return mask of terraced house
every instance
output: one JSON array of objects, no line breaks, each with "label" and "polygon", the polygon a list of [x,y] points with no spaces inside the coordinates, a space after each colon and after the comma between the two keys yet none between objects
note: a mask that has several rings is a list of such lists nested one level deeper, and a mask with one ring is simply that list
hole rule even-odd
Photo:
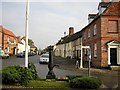
[{"label": "terraced house", "polygon": [[17,48],[17,41],[18,43],[16,35],[12,32],[11,31],[6,29],[3,27],[2,28],[2,50],[4,50],[4,52],[10,54],[8,55],[12,55],[16,54]]},{"label": "terraced house", "polygon": [[0,26],[0,49],[2,49],[2,26]]},{"label": "terraced house", "polygon": [[[70,48],[72,55],[71,53],[71,57],[75,57],[76,58],[81,57],[80,55],[81,45],[86,46],[90,46],[91,52],[91,60],[92,66],[97,67],[103,67],[116,66],[120,65],[120,0],[117,0],[117,2],[105,2],[106,0],[101,0],[103,1],[99,3],[98,10],[99,12],[96,14],[89,14],[88,16],[89,24],[83,28],[83,29],[78,32],[73,34],[74,35],[64,37],[56,44],[56,48],[55,55],[65,57],[70,56],[67,54],[68,46],[67,47],[65,46],[69,43],[71,43]],[[88,62],[87,50],[85,48],[82,57],[84,61]],[[61,55],[61,50],[62,52],[63,55]],[[110,0],[107,0],[108,1]],[[65,56],[66,55],[68,56]]]}]

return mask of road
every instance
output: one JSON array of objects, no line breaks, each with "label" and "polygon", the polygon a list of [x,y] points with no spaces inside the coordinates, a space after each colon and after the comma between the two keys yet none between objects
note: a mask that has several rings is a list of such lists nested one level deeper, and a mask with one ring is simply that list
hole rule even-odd
[{"label": "road", "polygon": [[[76,60],[72,59],[73,60],[68,59],[64,59],[59,57],[54,57],[54,63],[60,66],[58,67],[56,67],[53,69],[56,76],[57,77],[65,77],[67,75],[88,75],[88,69],[86,68],[81,69],[77,69],[75,68],[75,64]],[[106,70],[91,68],[91,76],[95,76],[100,78],[103,82],[103,84],[106,86],[104,87],[113,88],[117,88],[115,87],[119,86],[120,72],[116,71]],[[29,57],[29,62],[33,62],[36,67],[39,77],[44,78],[46,78],[46,76],[48,72],[48,66],[45,64],[39,64],[39,56],[37,55],[35,56],[33,56]],[[24,66],[24,60],[25,62],[24,58],[9,57],[11,58],[7,59],[3,59],[2,62],[2,67],[4,68],[11,65],[19,65]]]},{"label": "road", "polygon": [[[46,76],[48,72],[48,65],[46,64],[39,64],[39,57],[39,56],[37,55],[29,57],[29,62],[35,63],[34,64],[36,67],[37,72],[39,76],[39,77],[44,78],[46,78]],[[3,59],[2,62],[2,68],[4,68],[8,66],[17,65],[24,66],[25,64],[24,65],[25,58],[21,58],[11,57],[8,59]],[[54,69],[53,69],[56,76],[57,77],[65,77],[67,75],[80,75],[80,73],[79,72],[75,72],[73,71],[60,69],[55,67]]]}]

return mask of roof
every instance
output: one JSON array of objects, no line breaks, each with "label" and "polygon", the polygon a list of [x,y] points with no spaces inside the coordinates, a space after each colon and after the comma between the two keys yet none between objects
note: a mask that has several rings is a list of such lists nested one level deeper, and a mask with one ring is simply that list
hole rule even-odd
[{"label": "roof", "polygon": [[13,37],[16,37],[16,35],[12,32],[11,31],[4,28],[2,29],[3,31],[3,33],[9,35]]},{"label": "roof", "polygon": [[[106,15],[116,15],[120,16],[120,1],[118,2],[108,2],[110,3],[106,2],[107,3],[102,2],[98,5],[103,4],[103,6],[107,6],[106,10],[101,14],[98,14],[97,12],[95,19],[86,26],[80,31],[77,32],[72,35],[69,36],[69,35],[61,38],[56,45],[68,43],[68,42],[73,41],[79,38],[80,37],[82,37],[82,31],[83,31],[87,28],[92,24],[94,24],[92,23],[98,19],[103,15],[105,16]],[[116,11],[115,12],[115,10],[116,10]],[[90,15],[91,15],[91,14],[90,13]],[[95,15],[95,14],[94,13],[94,15]]]},{"label": "roof", "polygon": [[66,36],[61,38],[56,45],[67,43],[70,43],[68,42],[73,41],[81,37],[82,37],[82,32],[80,31],[78,32],[74,33],[76,34],[68,35]]}]

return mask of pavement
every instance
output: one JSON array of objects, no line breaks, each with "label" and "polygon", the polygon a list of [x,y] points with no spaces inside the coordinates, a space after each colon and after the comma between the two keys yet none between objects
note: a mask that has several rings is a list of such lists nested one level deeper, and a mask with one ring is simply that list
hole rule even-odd
[{"label": "pavement", "polygon": [[[90,70],[90,75],[93,76],[100,78],[103,82],[103,85],[101,86],[102,88],[117,89],[119,86],[119,89],[117,90],[120,90],[120,71],[114,71],[109,69],[101,68],[102,69],[98,68],[95,68],[91,67]],[[54,56],[54,64],[56,64],[60,66],[56,68],[67,70],[69,70],[73,71],[78,72],[82,75],[88,75],[88,69],[85,65],[85,69],[84,67],[82,68],[78,68],[77,70],[76,66],[76,63],[77,59],[67,59],[60,57],[58,57]]]}]

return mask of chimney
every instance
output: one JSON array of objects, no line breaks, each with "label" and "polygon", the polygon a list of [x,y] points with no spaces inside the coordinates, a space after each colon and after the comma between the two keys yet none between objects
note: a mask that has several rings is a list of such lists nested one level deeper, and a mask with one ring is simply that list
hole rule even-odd
[{"label": "chimney", "polygon": [[74,34],[74,27],[69,27],[69,36],[73,34]]}]

